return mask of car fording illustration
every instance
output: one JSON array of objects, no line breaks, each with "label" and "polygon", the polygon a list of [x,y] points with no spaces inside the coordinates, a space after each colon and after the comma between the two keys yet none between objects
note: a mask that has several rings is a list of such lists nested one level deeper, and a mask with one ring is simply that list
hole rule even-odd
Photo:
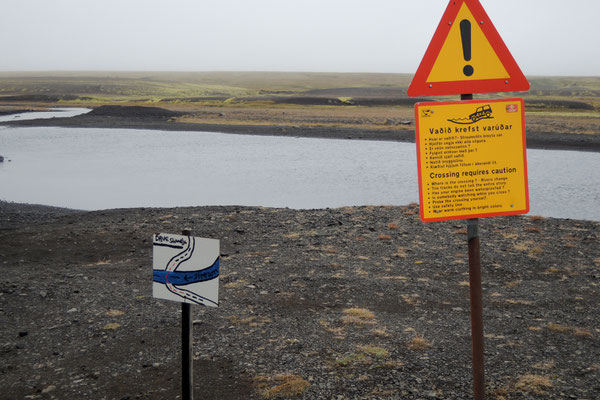
[{"label": "car fording illustration", "polygon": [[448,121],[457,124],[461,124],[466,125],[473,124],[483,119],[493,119],[492,112],[493,111],[489,103],[484,105],[476,108],[475,112],[467,116],[463,114],[465,116],[462,118],[454,118],[448,119]]},{"label": "car fording illustration", "polygon": [[478,107],[475,112],[475,113],[469,115],[469,119],[470,119],[474,122],[476,122],[481,119],[487,118],[491,118],[492,110],[490,105],[483,105],[485,106]]}]

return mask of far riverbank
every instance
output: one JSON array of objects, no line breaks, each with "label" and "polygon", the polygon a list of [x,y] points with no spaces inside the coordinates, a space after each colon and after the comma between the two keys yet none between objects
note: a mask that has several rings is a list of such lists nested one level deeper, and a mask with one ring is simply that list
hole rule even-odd
[{"label": "far riverbank", "polygon": [[[361,140],[376,140],[406,142],[414,143],[415,139],[414,129],[395,128],[391,127],[387,130],[378,130],[339,126],[311,126],[276,124],[269,124],[269,120],[262,124],[218,124],[177,122],[176,118],[184,113],[153,107],[123,106],[102,106],[87,114],[69,118],[59,118],[5,122],[4,125],[27,127],[33,126],[37,127],[52,126],[65,127],[143,129],[173,131],[198,131],[286,137],[298,137]],[[527,138],[527,147],[533,149],[567,150],[600,152],[600,135],[582,134],[554,133],[528,130],[526,134]],[[415,121],[409,121],[413,126]]]}]

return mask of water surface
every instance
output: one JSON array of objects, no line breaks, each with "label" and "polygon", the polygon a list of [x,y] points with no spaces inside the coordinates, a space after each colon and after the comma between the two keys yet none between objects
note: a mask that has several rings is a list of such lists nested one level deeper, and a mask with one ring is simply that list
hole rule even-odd
[{"label": "water surface", "polygon": [[41,111],[22,113],[0,116],[0,122],[16,121],[25,120],[43,119],[58,118],[64,118],[73,117],[79,115],[84,114],[92,110],[91,109],[83,108],[71,108],[54,108],[48,111]]},{"label": "water surface", "polygon": [[[0,198],[9,201],[35,203],[89,210],[130,207],[161,207],[215,205],[239,205],[298,208],[321,208],[351,205],[403,205],[418,201],[418,192],[415,145],[408,143],[241,135],[199,132],[174,132],[137,130],[45,127],[17,128],[0,126],[0,154],[13,161],[0,163]],[[531,214],[555,217],[600,220],[600,154],[566,151],[528,150]]]}]

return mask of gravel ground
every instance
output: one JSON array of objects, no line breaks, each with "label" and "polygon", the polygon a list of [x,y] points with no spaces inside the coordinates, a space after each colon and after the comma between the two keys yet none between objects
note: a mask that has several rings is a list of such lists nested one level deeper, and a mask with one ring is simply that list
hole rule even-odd
[{"label": "gravel ground", "polygon": [[[123,209],[87,212],[0,202],[0,399],[174,399],[180,391],[180,304],[151,298],[152,233],[178,233],[189,227],[196,236],[221,239],[220,308],[193,307],[195,396],[204,399],[472,399],[471,354],[466,223],[462,221],[423,224],[418,217],[418,207],[359,207],[317,210],[297,210],[242,207],[205,207],[162,209]],[[600,274],[599,222],[512,216],[480,220],[487,392],[490,399],[569,399],[592,400],[600,398],[600,327],[598,309]]]}]

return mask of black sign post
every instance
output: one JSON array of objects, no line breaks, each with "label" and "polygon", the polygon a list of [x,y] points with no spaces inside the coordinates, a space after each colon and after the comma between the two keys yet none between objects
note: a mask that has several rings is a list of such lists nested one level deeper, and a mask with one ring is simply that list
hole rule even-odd
[{"label": "black sign post", "polygon": [[[182,400],[193,400],[193,325],[191,313],[191,304],[183,302],[181,305],[182,315],[182,385]],[[182,235],[191,236],[191,230],[187,229],[183,229]]]}]

